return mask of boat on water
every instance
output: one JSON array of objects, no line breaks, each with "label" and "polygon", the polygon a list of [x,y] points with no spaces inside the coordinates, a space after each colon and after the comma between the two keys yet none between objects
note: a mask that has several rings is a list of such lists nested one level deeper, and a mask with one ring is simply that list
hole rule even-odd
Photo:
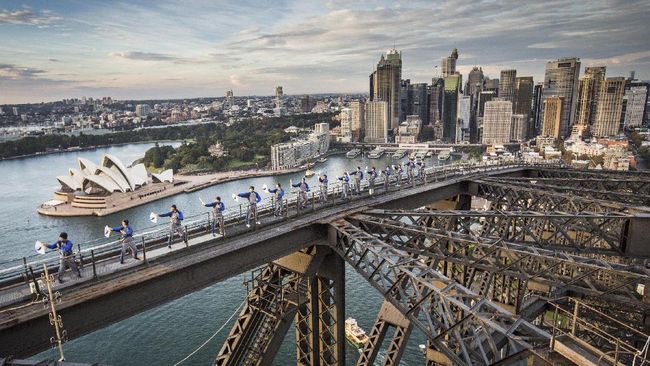
[{"label": "boat on water", "polygon": [[317,161],[320,163],[325,163],[327,160],[327,158],[322,158]]},{"label": "boat on water", "polygon": [[355,158],[361,154],[361,150],[359,149],[352,149],[346,153],[346,157],[349,158]]},{"label": "boat on water", "polygon": [[415,155],[415,158],[420,160],[424,158],[426,155],[426,150],[422,150],[418,151]]},{"label": "boat on water", "polygon": [[368,338],[364,330],[359,327],[356,320],[350,317],[345,321],[345,331],[346,339],[356,347],[360,348],[368,342]]},{"label": "boat on water", "polygon": [[377,147],[368,153],[367,157],[371,159],[377,159],[383,156],[385,152],[383,148],[379,147]]},{"label": "boat on water", "polygon": [[427,150],[425,156],[428,158],[432,157],[432,152],[431,150]]},{"label": "boat on water", "polygon": [[415,159],[417,156],[417,152],[415,151],[411,152],[409,155],[409,159]]},{"label": "boat on water", "polygon": [[397,160],[401,159],[402,158],[406,155],[406,151],[401,149],[399,150],[398,150],[392,155],[392,159]]},{"label": "boat on water", "polygon": [[451,156],[451,154],[450,150],[443,150],[439,152],[438,156],[438,160],[442,161],[449,160]]},{"label": "boat on water", "polygon": [[315,173],[312,169],[308,169],[305,173],[305,177],[309,178],[315,175]]}]

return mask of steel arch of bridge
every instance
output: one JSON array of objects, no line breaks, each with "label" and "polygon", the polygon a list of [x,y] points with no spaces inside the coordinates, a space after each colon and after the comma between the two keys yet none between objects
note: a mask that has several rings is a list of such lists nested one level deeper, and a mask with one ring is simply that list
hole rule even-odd
[{"label": "steel arch of bridge", "polygon": [[[645,173],[603,172],[540,169],[525,177],[472,177],[467,182],[467,192],[444,203],[423,202],[423,207],[408,210],[372,208],[336,219],[328,224],[329,247],[314,247],[274,262],[260,270],[269,280],[256,282],[249,292],[249,307],[244,310],[217,358],[217,365],[269,365],[275,352],[271,346],[284,336],[291,322],[295,323],[297,361],[299,365],[344,365],[342,322],[344,302],[342,260],[351,266],[385,298],[356,365],[374,365],[380,348],[386,348],[383,365],[398,365],[413,328],[418,328],[428,339],[426,358],[429,365],[471,365],[514,364],[523,360],[540,363],[581,364],[631,364],[634,359],[650,361],[642,349],[648,339],[647,318],[650,308],[644,287],[650,283],[650,272],[646,266],[650,251],[643,246],[644,236],[650,234],[650,175]],[[276,319],[272,326],[241,326],[255,316]],[[274,296],[262,306],[253,306],[269,287],[276,288]],[[472,197],[487,200],[482,209],[472,208]],[[387,346],[383,340],[392,327],[395,331]],[[286,283],[287,293],[280,296],[279,283]]]}]

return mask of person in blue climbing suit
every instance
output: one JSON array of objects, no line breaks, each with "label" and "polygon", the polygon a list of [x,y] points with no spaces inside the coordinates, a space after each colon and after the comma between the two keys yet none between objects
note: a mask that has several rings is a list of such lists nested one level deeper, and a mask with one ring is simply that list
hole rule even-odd
[{"label": "person in blue climbing suit", "polygon": [[296,183],[297,184],[292,184],[292,187],[297,188],[299,188],[298,197],[298,204],[302,210],[305,208],[308,201],[307,193],[311,190],[310,189],[305,177],[303,177],[300,182]]},{"label": "person in blue climbing suit", "polygon": [[374,194],[375,181],[378,176],[378,173],[375,167],[373,166],[370,170],[366,172],[366,173],[368,177],[368,184],[369,194],[372,195]]},{"label": "person in blue climbing suit", "polygon": [[328,200],[327,189],[328,191],[328,179],[326,174],[323,174],[318,178],[319,182],[319,189],[320,187],[319,196],[319,200],[322,202],[327,202]]},{"label": "person in blue climbing suit", "polygon": [[358,195],[360,195],[361,191],[361,182],[363,179],[363,173],[361,169],[362,168],[358,166],[356,170],[349,174],[354,176],[354,193]]},{"label": "person in blue climbing suit", "polygon": [[254,186],[250,186],[248,192],[243,192],[238,194],[237,196],[247,199],[249,203],[246,218],[246,227],[250,228],[251,221],[255,222],[259,226],[260,222],[257,215],[257,204],[261,201],[261,197],[255,190]]},{"label": "person in blue climbing suit", "polygon": [[274,216],[282,216],[282,214],[284,206],[284,198],[285,192],[280,183],[276,183],[276,184],[275,188],[272,188],[268,190],[268,192],[274,195],[275,207],[274,212]]},{"label": "person in blue climbing suit", "polygon": [[215,201],[204,204],[205,207],[213,207],[212,211],[213,219],[211,225],[211,234],[216,237],[216,226],[219,225],[219,232],[222,236],[225,235],[224,217],[223,213],[225,209],[225,205],[222,201],[220,196],[217,196]]},{"label": "person in blue climbing suit", "polygon": [[415,164],[413,160],[414,159],[410,159],[403,164],[405,165],[407,172],[407,183],[415,185],[414,175],[415,173]]},{"label": "person in blue climbing suit", "polygon": [[418,167],[418,177],[423,183],[425,180],[426,173],[425,170],[425,162],[422,160],[417,163]]},{"label": "person in blue climbing suit", "polygon": [[338,178],[342,185],[342,199],[348,199],[349,197],[350,183],[349,185],[350,179],[350,175],[346,172],[344,172],[344,175]]},{"label": "person in blue climbing suit", "polygon": [[120,234],[120,240],[122,244],[121,252],[120,257],[120,264],[124,264],[124,256],[129,248],[134,259],[139,260],[137,256],[137,248],[133,236],[133,230],[129,224],[129,220],[125,219],[121,222],[121,226],[111,228],[112,231]]},{"label": "person in blue climbing suit", "polygon": [[386,168],[381,172],[383,176],[383,186],[385,191],[388,191],[390,182],[390,176],[392,175],[391,168],[390,166],[386,166]]},{"label": "person in blue climbing suit", "polygon": [[166,213],[157,215],[160,217],[170,217],[170,230],[168,240],[168,248],[171,249],[172,241],[173,243],[174,234],[177,234],[187,245],[187,238],[186,234],[183,229],[182,224],[184,217],[182,212],[178,209],[176,205],[171,205],[170,211]]},{"label": "person in blue climbing suit", "polygon": [[71,271],[76,273],[79,278],[82,277],[80,270],[77,265],[75,261],[73,250],[73,242],[68,239],[68,234],[65,232],[61,232],[59,236],[58,240],[51,244],[43,244],[43,246],[49,249],[54,249],[59,251],[59,259],[58,279],[59,283],[63,283],[63,274],[65,273],[66,267],[70,267]]},{"label": "person in blue climbing suit", "polygon": [[400,187],[401,187],[403,179],[403,170],[401,165],[400,164],[396,164],[398,165],[393,166],[393,170],[394,170],[397,177],[397,186]]}]

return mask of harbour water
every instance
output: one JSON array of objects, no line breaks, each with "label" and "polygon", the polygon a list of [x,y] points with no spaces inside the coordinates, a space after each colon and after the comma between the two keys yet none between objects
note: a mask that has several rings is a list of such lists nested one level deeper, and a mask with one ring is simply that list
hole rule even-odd
[{"label": "harbour water", "polygon": [[[32,254],[34,240],[54,241],[60,231],[67,231],[74,242],[85,243],[101,236],[105,224],[116,225],[124,218],[128,218],[136,231],[141,227],[149,226],[148,213],[166,211],[171,204],[176,204],[187,216],[207,211],[200,204],[199,197],[206,200],[217,195],[224,197],[227,208],[240,205],[230,198],[231,193],[245,191],[249,185],[257,186],[264,199],[268,196],[259,189],[264,184],[270,186],[279,181],[287,188],[290,178],[296,183],[304,174],[296,173],[273,177],[254,178],[220,184],[196,192],[169,197],[106,217],[58,218],[39,216],[35,209],[41,203],[48,200],[58,186],[55,176],[67,173],[67,169],[76,165],[76,157],[81,156],[98,162],[103,153],[110,153],[128,163],[142,156],[153,144],[145,143],[103,148],[87,151],[62,153],[0,162],[0,173],[4,184],[0,185],[0,195],[4,198],[5,214],[0,216],[1,243],[0,248],[0,263]],[[172,365],[181,360],[212,335],[223,325],[245,298],[245,288],[242,283],[251,274],[241,274],[87,335],[70,341],[65,346],[66,358],[71,361],[94,363],[99,362],[115,365]],[[346,316],[355,317],[362,328],[369,332],[382,301],[381,295],[349,266],[346,271]],[[387,155],[379,159],[368,159],[362,156],[349,160],[343,155],[335,155],[313,169],[318,173],[326,173],[332,182],[346,170],[369,166],[383,167],[394,162]],[[230,329],[231,322],[200,351],[182,365],[211,365],[223,341]],[[423,357],[417,347],[426,341],[419,331],[414,330],[402,360],[403,365],[423,365]],[[275,365],[295,365],[294,332],[291,328],[275,361]],[[357,351],[347,346],[347,364],[354,364],[358,355]],[[34,358],[56,358],[56,351],[47,351]],[[435,158],[425,160],[429,166],[441,163]],[[317,176],[308,179],[309,184],[316,186]],[[43,338],[49,338],[51,334],[43,334]]]}]

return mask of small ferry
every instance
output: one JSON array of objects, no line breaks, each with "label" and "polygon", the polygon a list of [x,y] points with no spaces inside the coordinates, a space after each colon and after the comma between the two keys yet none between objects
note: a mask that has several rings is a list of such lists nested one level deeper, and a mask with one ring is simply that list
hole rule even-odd
[{"label": "small ferry", "polygon": [[438,156],[438,160],[443,161],[449,160],[451,156],[451,154],[450,150],[443,150],[439,152]]},{"label": "small ferry", "polygon": [[349,158],[355,158],[361,154],[361,150],[359,149],[352,149],[346,153],[346,157]]},{"label": "small ferry", "polygon": [[409,155],[409,159],[413,160],[414,159],[417,157],[417,152],[415,151],[411,152]]},{"label": "small ferry", "polygon": [[417,152],[415,156],[416,159],[420,159],[420,160],[424,158],[425,156],[426,158],[426,150],[421,150]]},{"label": "small ferry", "polygon": [[368,338],[364,330],[359,327],[356,320],[350,317],[350,318],[346,319],[345,324],[345,331],[346,339],[355,346],[359,348],[363,347],[368,341]]},{"label": "small ferry", "polygon": [[406,151],[401,149],[399,149],[392,155],[392,159],[397,160],[401,159],[406,155]]},{"label": "small ferry", "polygon": [[315,175],[315,173],[312,169],[308,169],[305,173],[305,177],[309,178]]},{"label": "small ferry", "polygon": [[383,156],[385,152],[383,148],[379,147],[377,147],[368,153],[367,157],[371,159],[377,159]]},{"label": "small ferry", "polygon": [[321,158],[317,161],[320,163],[325,163],[327,160],[327,158],[323,157],[325,158]]}]

